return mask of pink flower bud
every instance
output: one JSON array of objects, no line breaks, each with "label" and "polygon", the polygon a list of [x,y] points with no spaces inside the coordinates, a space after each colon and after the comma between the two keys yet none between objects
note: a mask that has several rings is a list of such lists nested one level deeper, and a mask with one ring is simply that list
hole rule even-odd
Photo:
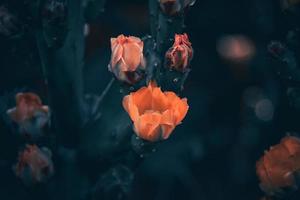
[{"label": "pink flower bud", "polygon": [[54,172],[53,163],[51,159],[51,151],[46,148],[39,149],[36,145],[27,145],[25,149],[21,152],[19,154],[18,161],[14,168],[16,176],[22,179],[22,181],[26,184],[30,184],[42,182],[46,181],[48,178],[52,176]]},{"label": "pink flower bud", "polygon": [[139,81],[143,77],[143,73],[145,69],[145,62],[143,54],[143,45],[144,47],[143,41],[139,38],[131,36],[127,37],[123,35],[120,35],[116,38],[111,38],[111,48],[112,52],[110,64],[108,69],[114,74],[117,79],[126,83],[130,84],[134,84]]},{"label": "pink flower bud", "polygon": [[20,131],[23,135],[24,134],[32,136],[37,135],[45,126],[49,121],[49,110],[48,106],[43,105],[41,99],[36,94],[32,93],[18,93],[16,96],[16,107],[12,108],[7,111],[7,113],[13,121],[19,125]]},{"label": "pink flower bud", "polygon": [[166,67],[179,71],[183,72],[187,70],[189,64],[192,59],[193,55],[193,49],[187,34],[176,34],[175,37],[175,41],[172,47],[167,51],[165,56],[166,60]]}]

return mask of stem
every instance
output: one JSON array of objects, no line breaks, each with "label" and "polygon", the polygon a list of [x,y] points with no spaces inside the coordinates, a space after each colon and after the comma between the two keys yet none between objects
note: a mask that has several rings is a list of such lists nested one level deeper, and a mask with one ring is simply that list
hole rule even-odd
[{"label": "stem", "polygon": [[158,15],[159,6],[158,5],[158,0],[149,0],[148,6],[149,6],[150,19],[150,23],[151,33],[152,37],[156,37],[156,31]]},{"label": "stem", "polygon": [[100,105],[103,101],[103,100],[107,94],[110,90],[115,80],[115,78],[112,78],[106,87],[102,92],[99,98],[97,98],[97,99],[94,106],[93,107],[92,111],[91,112],[92,114],[96,113],[96,112]]},{"label": "stem", "polygon": [[[64,144],[73,146],[78,143],[83,121],[83,79],[82,75],[84,51],[83,18],[83,9],[81,0],[67,0],[68,6],[67,25],[67,35],[61,47],[57,48],[47,45],[47,34],[44,32],[49,30],[49,28],[45,30],[43,27],[37,31],[36,35],[37,43],[39,50],[44,70],[45,76],[47,80],[49,92],[49,99],[50,105],[53,115],[53,120],[56,128],[58,136]],[[57,29],[56,24],[54,24],[52,29]]]},{"label": "stem", "polygon": [[184,83],[189,73],[190,72],[183,73],[169,70],[164,67],[164,63],[165,55],[166,51],[173,45],[174,38],[176,33],[178,34],[182,33],[184,26],[184,12],[182,9],[177,15],[171,16],[164,13],[160,8],[158,0],[149,0],[150,17],[151,27],[152,36],[154,37],[156,46],[155,47],[155,52],[152,52],[153,55],[155,55],[155,59],[148,59],[152,65],[155,62],[156,66],[152,66],[155,70],[155,78],[159,85],[165,90],[171,90],[177,93],[181,92],[183,88]]}]

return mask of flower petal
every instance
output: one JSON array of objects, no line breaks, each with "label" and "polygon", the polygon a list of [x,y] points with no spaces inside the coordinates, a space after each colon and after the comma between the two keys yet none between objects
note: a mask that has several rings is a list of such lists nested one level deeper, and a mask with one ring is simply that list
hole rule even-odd
[{"label": "flower petal", "polygon": [[293,170],[295,170],[295,171],[300,169],[300,139],[299,139],[295,137],[289,136],[290,137],[285,137],[281,142],[284,147],[288,150],[290,158],[291,158],[292,166]]},{"label": "flower petal", "polygon": [[142,138],[143,139],[151,141],[157,141],[161,139],[161,128],[160,126],[161,116],[162,115],[156,112],[150,112],[148,113],[143,114],[145,115],[140,116],[138,120],[135,122],[134,123],[134,129],[138,136]]},{"label": "flower petal", "polygon": [[275,145],[270,151],[265,154],[264,160],[264,164],[266,168],[268,174],[269,174],[271,182],[274,187],[280,187],[289,186],[293,184],[293,181],[290,176],[285,178],[285,176],[288,172],[292,171],[292,167],[290,162],[284,158],[288,155],[288,150],[281,145]]},{"label": "flower petal", "polygon": [[264,160],[262,157],[256,164],[256,170],[257,174],[260,179],[261,184],[260,185],[261,189],[265,191],[266,192],[271,192],[273,188],[273,186],[272,186],[270,178],[267,172],[266,168],[264,164]]},{"label": "flower petal", "polygon": [[187,103],[187,99],[185,97],[184,99],[177,101],[177,102],[174,106],[173,108],[175,120],[175,124],[178,125],[185,117],[188,111],[189,107]]},{"label": "flower petal", "polygon": [[125,62],[128,66],[127,72],[128,71],[135,71],[141,62],[141,57],[142,53],[140,47],[138,46],[134,43],[126,43],[123,45],[124,49],[123,54],[123,58]]},{"label": "flower petal", "polygon": [[163,139],[167,139],[171,134],[174,129],[175,129],[174,118],[173,114],[171,110],[168,110],[164,112],[162,116],[161,122],[162,130],[162,135]]},{"label": "flower petal", "polygon": [[130,94],[131,96],[132,94],[133,104],[137,105],[140,115],[145,113],[145,111],[153,109],[152,108],[152,92],[151,88],[147,87],[142,87],[142,88],[135,92]]},{"label": "flower petal", "polygon": [[113,48],[112,50],[111,61],[111,68],[113,68],[109,70],[113,71],[111,70],[114,69],[117,63],[121,60],[123,52],[123,48],[120,44],[116,44]]},{"label": "flower petal", "polygon": [[163,112],[167,110],[168,109],[168,105],[169,103],[168,99],[164,93],[162,92],[160,88],[156,87],[157,88],[153,88],[152,93],[152,110],[158,111],[162,113]]},{"label": "flower petal", "polygon": [[123,102],[122,103],[124,108],[128,113],[130,117],[133,120],[131,121],[136,121],[138,119],[139,115],[138,109],[136,105],[133,103],[132,96],[130,95],[128,95],[123,98]]}]

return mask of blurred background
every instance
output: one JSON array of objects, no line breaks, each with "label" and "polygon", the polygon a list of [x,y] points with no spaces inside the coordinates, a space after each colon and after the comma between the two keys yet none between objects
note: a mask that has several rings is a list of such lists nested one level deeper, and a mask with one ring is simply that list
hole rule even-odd
[{"label": "blurred background", "polygon": [[[298,114],[289,105],[286,86],[279,81],[276,67],[266,49],[271,40],[280,40],[284,41],[288,32],[294,28],[296,20],[284,12],[279,0],[198,0],[186,14],[185,25],[194,49],[194,57],[191,64],[192,71],[186,82],[182,96],[187,97],[190,107],[187,117],[168,140],[159,145],[155,152],[145,158],[137,169],[130,192],[130,199],[157,200],[183,200],[231,200],[238,199],[249,200],[260,199],[264,194],[260,191],[255,169],[256,162],[271,145],[278,143],[287,132],[299,131]],[[121,34],[142,37],[150,32],[148,5],[147,0],[108,0],[104,12],[96,19],[85,25],[86,47],[84,72],[86,93],[100,93],[112,77],[107,68],[110,58],[110,38]],[[25,31],[21,36],[9,39],[2,35],[0,39],[0,94],[4,95],[16,89],[29,88],[34,91],[40,91],[44,86],[42,72],[34,37],[30,32]],[[17,150],[12,150],[16,142],[6,135],[0,139],[0,169],[0,190],[7,199],[27,199],[34,199],[33,191],[25,190],[16,179],[6,160],[11,160],[11,154],[16,154]],[[17,1],[3,2],[22,15],[22,9]],[[102,199],[100,193],[98,199]]]}]

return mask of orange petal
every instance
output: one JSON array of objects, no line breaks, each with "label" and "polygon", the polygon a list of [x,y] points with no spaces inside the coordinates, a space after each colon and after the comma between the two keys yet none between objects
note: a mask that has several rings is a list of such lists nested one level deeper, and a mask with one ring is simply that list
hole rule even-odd
[{"label": "orange petal", "polygon": [[163,139],[167,139],[171,134],[175,127],[174,121],[174,117],[172,111],[168,110],[164,112],[162,116],[161,122],[162,130],[162,137]]},{"label": "orange petal", "polygon": [[180,34],[175,34],[175,37],[174,46],[180,45],[182,40],[182,38]]},{"label": "orange petal", "polygon": [[256,164],[256,171],[257,175],[259,178],[261,183],[260,185],[263,190],[267,192],[268,191],[272,191],[273,189],[273,185],[272,187],[271,181],[268,174],[266,169],[264,165],[264,160],[262,157]]},{"label": "orange petal", "polygon": [[283,138],[281,142],[282,145],[288,150],[293,169],[295,171],[300,169],[300,139],[296,137],[290,136],[286,136],[288,137]]},{"label": "orange petal", "polygon": [[183,43],[189,47],[191,47],[192,44],[191,43],[189,40],[189,38],[187,34],[185,34],[187,33],[183,34],[181,38]]},{"label": "orange petal", "polygon": [[177,102],[174,106],[173,108],[175,120],[176,125],[178,125],[185,117],[188,111],[189,107],[187,103],[187,99],[185,98],[183,99],[182,99],[178,101]]},{"label": "orange petal", "polygon": [[40,97],[33,93],[19,93],[17,94],[16,95],[16,103],[17,105],[24,102],[24,103],[29,104],[42,105],[42,103]]},{"label": "orange petal", "polygon": [[141,51],[143,51],[143,48],[144,44],[142,40],[140,38],[132,36],[129,36],[128,38],[128,42],[133,43],[138,45]]},{"label": "orange petal", "polygon": [[169,105],[170,105],[169,109],[173,110],[174,114],[175,121],[175,125],[178,125],[185,117],[188,111],[189,107],[187,103],[187,99],[186,98],[182,99],[179,98],[175,93],[171,92],[165,92],[166,97],[167,96],[169,103],[170,101]]},{"label": "orange petal", "polygon": [[177,103],[178,99],[181,99],[173,92],[166,91],[168,92],[164,92],[164,93],[168,99],[168,100],[170,103],[171,106],[172,104],[172,103],[176,101]]},{"label": "orange petal", "polygon": [[122,45],[118,44],[116,44],[113,49],[112,51],[111,60],[111,68],[115,68],[116,64],[121,60],[123,52],[123,48]]},{"label": "orange petal", "polygon": [[123,45],[124,49],[123,54],[123,58],[125,62],[128,66],[128,71],[135,71],[139,65],[140,65],[142,56],[142,52],[139,46],[135,43],[126,43]]},{"label": "orange petal", "polygon": [[132,100],[132,96],[130,95],[128,95],[123,98],[123,102],[122,103],[124,108],[128,113],[130,117],[133,120],[131,121],[136,121],[138,119],[139,115],[138,108],[134,104]]},{"label": "orange petal", "polygon": [[156,87],[152,90],[152,110],[158,111],[162,113],[163,112],[167,110],[168,109],[168,105],[169,103],[168,99],[164,93],[162,92],[160,88]]},{"label": "orange petal", "polygon": [[152,90],[148,87],[142,87],[142,88],[135,92],[136,93],[131,93],[132,97],[133,103],[134,104],[136,105],[138,109],[140,114],[146,113],[144,112],[152,109]]},{"label": "orange petal", "polygon": [[264,164],[272,184],[275,187],[281,187],[290,186],[293,184],[293,180],[289,177],[285,177],[286,174],[291,171],[291,167],[289,162],[286,159],[288,155],[288,151],[284,147],[280,145],[275,145],[270,151],[265,154],[264,159]]},{"label": "orange petal", "polygon": [[151,141],[157,141],[161,139],[161,129],[160,124],[161,118],[161,114],[154,112],[150,112],[152,113],[145,113],[144,115],[140,116],[138,120],[134,123],[134,129],[137,135],[143,139]]},{"label": "orange petal", "polygon": [[113,52],[117,45],[118,45],[117,40],[116,38],[111,38],[110,42],[111,40],[111,51]]},{"label": "orange petal", "polygon": [[183,64],[183,66],[181,67],[186,68],[187,67],[189,62],[189,58],[188,49],[187,50],[188,46],[187,48],[184,44],[183,49],[181,52],[181,57],[182,61],[181,61]]},{"label": "orange petal", "polygon": [[162,124],[161,126],[162,130],[162,137],[164,140],[169,138],[169,137],[175,128],[175,127],[170,125],[166,125]]}]

